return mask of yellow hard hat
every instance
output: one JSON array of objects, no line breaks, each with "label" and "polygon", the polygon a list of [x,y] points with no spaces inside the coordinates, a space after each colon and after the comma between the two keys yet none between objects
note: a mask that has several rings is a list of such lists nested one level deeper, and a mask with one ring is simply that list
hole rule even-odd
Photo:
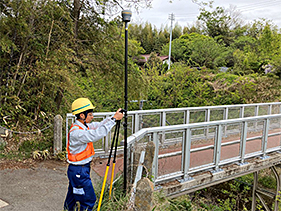
[{"label": "yellow hard hat", "polygon": [[87,98],[79,98],[75,100],[72,104],[72,114],[75,115],[83,112],[90,109],[94,109],[95,108],[92,104],[90,100]]}]

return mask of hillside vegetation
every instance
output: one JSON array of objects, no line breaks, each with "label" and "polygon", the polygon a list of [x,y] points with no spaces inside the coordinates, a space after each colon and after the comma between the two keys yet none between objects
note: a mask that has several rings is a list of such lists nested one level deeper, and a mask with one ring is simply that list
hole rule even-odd
[{"label": "hillside vegetation", "polygon": [[[22,149],[28,155],[35,150],[51,150],[53,117],[58,114],[64,116],[70,112],[71,103],[78,97],[88,97],[96,107],[95,112],[112,111],[124,106],[124,29],[120,15],[108,22],[104,17],[117,12],[122,12],[118,1],[110,1],[105,5],[97,1],[64,1],[60,0],[50,1],[30,1],[5,0],[0,2],[1,13],[0,20],[0,64],[1,68],[0,83],[0,126],[15,131],[31,131],[40,135],[33,138],[14,135],[16,147],[10,147],[7,151]],[[157,29],[149,23],[129,24],[129,43],[128,86],[129,110],[139,110],[139,104],[135,101],[146,100],[142,109],[170,108],[194,106],[271,102],[280,100],[281,47],[280,30],[270,21],[265,20],[244,24],[238,15],[232,17],[229,10],[222,8],[213,8],[211,3],[201,8],[201,13],[195,25],[182,28],[178,24],[173,28],[172,56],[175,61],[168,70],[167,64],[162,64],[158,55],[168,55],[169,38],[168,27]],[[141,66],[136,63],[141,54],[150,54],[148,62]],[[42,136],[39,130],[47,128]],[[139,1],[144,5],[147,1]]]},{"label": "hillside vegetation", "polygon": [[[123,106],[124,66],[124,29],[120,17],[108,22],[103,18],[104,11],[110,11],[105,5],[101,5],[98,1],[91,2],[83,1],[27,1],[5,0],[0,3],[1,11],[0,45],[1,65],[0,96],[0,107],[1,125],[13,130],[31,130],[43,128],[51,122],[54,115],[59,114],[64,115],[70,111],[71,102],[78,97],[87,97],[94,102],[97,111],[111,111]],[[169,39],[168,27],[161,29],[154,28],[148,23],[139,25],[131,24],[129,30],[129,100],[147,100],[143,109],[172,107],[215,105],[259,102],[278,101],[280,97],[279,91],[280,83],[281,59],[280,54],[281,48],[280,33],[277,27],[268,21],[257,21],[251,24],[243,25],[239,19],[231,17],[225,8],[201,8],[201,14],[198,18],[197,25],[182,28],[176,25],[173,31],[172,56],[176,61],[170,70],[159,62],[158,58],[155,54],[167,55]],[[132,59],[143,53],[152,54],[149,62],[143,67],[138,66]],[[129,110],[138,109],[137,103],[129,102]],[[116,10],[120,9],[116,3],[110,6]],[[227,72],[221,72],[219,67],[227,67]]]},{"label": "hillside vegetation", "polygon": [[[47,158],[52,150],[52,127],[54,115],[61,114],[64,118],[70,111],[71,104],[77,97],[88,97],[96,107],[95,112],[106,111],[114,111],[124,105],[124,27],[120,15],[111,21],[104,18],[116,14],[121,14],[121,3],[129,3],[133,1],[105,1],[95,0],[91,1],[71,0],[1,0],[0,8],[0,126],[15,132],[6,145],[0,144],[0,158]],[[172,54],[174,62],[169,70],[167,64],[163,64],[158,55],[169,55],[169,26],[158,29],[149,23],[129,24],[129,43],[128,86],[129,110],[139,110],[139,104],[135,101],[146,100],[142,109],[170,108],[233,104],[271,102],[280,101],[281,53],[281,31],[272,21],[263,19],[245,24],[238,11],[219,7],[213,8],[212,3],[204,4],[194,25],[183,27],[176,24],[173,29]],[[193,199],[171,200],[158,196],[159,204],[156,210],[168,207],[172,210],[186,209],[191,211],[192,207],[190,200],[194,200],[207,210],[236,210],[249,208],[249,186],[242,187],[241,182],[233,181],[223,188],[217,187],[212,193],[211,189],[196,192]],[[216,202],[221,208],[214,204],[213,198],[206,202],[196,195],[207,195],[222,190],[226,197]],[[139,66],[136,61],[143,54],[149,54],[150,58],[146,64]],[[135,6],[144,5],[150,1],[140,0]],[[246,196],[239,196],[243,192],[247,192]],[[248,178],[241,179],[249,183]],[[17,133],[27,131],[32,133]]]}]

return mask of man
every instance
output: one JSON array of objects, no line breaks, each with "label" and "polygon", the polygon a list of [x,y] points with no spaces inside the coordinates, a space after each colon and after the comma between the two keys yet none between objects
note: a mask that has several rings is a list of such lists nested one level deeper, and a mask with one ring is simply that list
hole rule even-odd
[{"label": "man", "polygon": [[68,134],[67,151],[67,160],[69,164],[67,173],[69,181],[68,193],[67,194],[64,205],[64,209],[69,210],[74,210],[77,200],[80,204],[80,210],[87,210],[89,211],[93,209],[96,199],[95,192],[90,177],[90,163],[95,153],[94,151],[93,142],[97,141],[106,136],[115,124],[115,120],[122,120],[123,114],[119,111],[122,109],[118,109],[114,116],[106,118],[101,122],[91,122],[93,119],[93,111],[94,107],[88,98],[79,98],[72,103],[72,112],[76,117],[76,121],[72,125]]}]

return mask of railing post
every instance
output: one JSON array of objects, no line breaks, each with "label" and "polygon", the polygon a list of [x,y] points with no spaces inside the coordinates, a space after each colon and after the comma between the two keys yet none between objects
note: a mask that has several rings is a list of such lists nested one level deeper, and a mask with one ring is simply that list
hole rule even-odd
[{"label": "railing post", "polygon": [[127,164],[130,163],[130,166],[127,166],[127,172],[130,172],[130,184],[132,184],[133,180],[134,164],[134,150],[136,149],[132,150],[133,145],[131,143],[127,145],[127,155],[130,155],[130,160],[127,160]]},{"label": "railing post", "polygon": [[[205,114],[205,118],[206,122],[210,122],[210,109],[208,109],[204,112],[207,112]],[[207,127],[205,131],[206,140],[207,138],[208,140],[209,128],[209,127]]]},{"label": "railing post", "polygon": [[190,164],[190,157],[191,141],[191,129],[189,128],[185,130],[185,135],[183,141],[183,147],[184,147],[182,151],[183,164],[182,168],[184,175],[184,180],[190,179],[189,175],[188,175]]},{"label": "railing post", "polygon": [[152,179],[155,185],[155,182],[158,176],[158,162],[159,146],[158,136],[157,132],[153,132],[153,141],[155,145],[155,150],[153,162],[152,169]]},{"label": "railing post", "polygon": [[[228,118],[228,114],[229,110],[227,106],[224,110],[224,120],[227,120]],[[226,138],[227,134],[227,125],[225,125],[224,128],[224,135]]]},{"label": "railing post", "polygon": [[210,120],[210,109],[208,109],[204,112],[207,112],[205,114],[205,118],[206,122],[209,122]]},{"label": "railing post", "polygon": [[240,153],[241,163],[240,163],[241,165],[245,164],[245,154],[246,146],[247,134],[248,126],[248,122],[243,122],[242,125],[241,141],[240,142]]},{"label": "railing post", "polygon": [[161,123],[160,121],[161,126],[166,126],[166,112],[164,111],[162,112],[161,113]]},{"label": "railing post", "polygon": [[219,165],[221,154],[221,149],[222,133],[222,125],[218,125],[217,127],[215,140],[214,153],[214,157],[215,171],[213,172],[217,172],[220,171]]},{"label": "railing post", "polygon": [[[258,116],[259,114],[259,106],[257,106],[259,105],[255,106],[255,112],[254,116]],[[254,125],[254,129],[257,130],[257,121],[255,121]]]},{"label": "railing post", "polygon": [[[279,105],[279,114],[281,114],[281,105]],[[281,127],[281,118],[279,118],[279,127]]]},{"label": "railing post", "polygon": [[268,106],[268,115],[272,114],[272,104],[271,104],[269,105]]},{"label": "railing post", "polygon": [[69,130],[68,126],[69,128],[68,122],[69,120],[67,115],[66,118],[66,126],[65,130],[66,134],[65,132],[65,137],[66,139],[65,140],[66,144],[65,142],[66,145],[64,146],[67,146],[68,138],[68,128]]},{"label": "railing post", "polygon": [[136,113],[134,116],[134,132],[135,134],[138,130],[139,132],[140,127],[139,114]]},{"label": "railing post", "polygon": [[66,147],[67,145],[68,138],[68,134],[69,130],[68,132],[69,128],[69,118],[71,121],[71,125],[75,120],[75,116],[74,119],[72,115],[71,117],[68,113],[66,116],[66,126],[65,130],[66,134],[65,132],[66,138]]},{"label": "railing post", "polygon": [[259,106],[257,106],[259,105],[255,106],[255,114],[253,115],[258,116],[259,114]]},{"label": "railing post", "polygon": [[266,153],[267,146],[268,136],[269,128],[270,120],[268,119],[266,119],[264,123],[263,131],[262,140],[262,154],[263,152],[262,158],[265,159],[267,158]]},{"label": "railing post", "polygon": [[[103,145],[105,153],[105,154],[108,153],[109,149],[109,144],[111,135],[111,131],[105,136],[104,141],[104,147]],[[105,118],[109,117],[110,116],[106,116]]]},{"label": "railing post", "polygon": [[244,113],[245,107],[243,105],[240,109],[239,119],[240,118],[244,118]]},{"label": "railing post", "polygon": [[[161,124],[162,128],[164,126],[166,126],[166,113],[164,110],[161,114]],[[164,143],[165,141],[165,132],[162,133],[162,139],[161,137],[162,142],[160,143]]]},{"label": "railing post", "polygon": [[[189,124],[190,122],[190,110],[186,110],[185,113],[185,119],[184,124]],[[280,108],[281,108],[281,107],[280,106]],[[281,114],[281,111],[280,112]]]}]

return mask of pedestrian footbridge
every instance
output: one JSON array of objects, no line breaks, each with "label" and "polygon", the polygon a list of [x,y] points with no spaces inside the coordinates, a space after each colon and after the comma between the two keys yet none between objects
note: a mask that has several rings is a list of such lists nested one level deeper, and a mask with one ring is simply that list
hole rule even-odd
[{"label": "pedestrian footbridge", "polygon": [[[255,210],[255,206],[256,198],[259,198],[266,210],[270,210],[263,199],[263,195],[270,196],[275,199],[275,210],[278,210],[278,198],[280,190],[280,175],[277,169],[281,162],[280,146],[281,136],[281,103],[263,103],[259,104],[249,104],[218,106],[181,108],[171,109],[150,110],[128,111],[128,121],[129,125],[128,129],[127,150],[128,154],[127,158],[129,179],[132,185],[134,178],[133,169],[135,163],[133,154],[137,151],[144,151],[148,142],[153,142],[155,146],[154,154],[151,172],[155,188],[155,190],[162,190],[168,197],[173,197],[192,192],[245,175],[250,173],[254,173],[253,195],[252,210]],[[274,173],[277,183],[277,188],[275,193],[265,192],[257,187],[258,171],[269,167]],[[97,156],[108,156],[111,133],[107,137],[95,143],[95,147]],[[96,120],[99,121],[114,113],[94,113]],[[74,119],[73,115],[67,114],[66,131]],[[123,147],[121,142],[118,152],[122,154]]]}]

